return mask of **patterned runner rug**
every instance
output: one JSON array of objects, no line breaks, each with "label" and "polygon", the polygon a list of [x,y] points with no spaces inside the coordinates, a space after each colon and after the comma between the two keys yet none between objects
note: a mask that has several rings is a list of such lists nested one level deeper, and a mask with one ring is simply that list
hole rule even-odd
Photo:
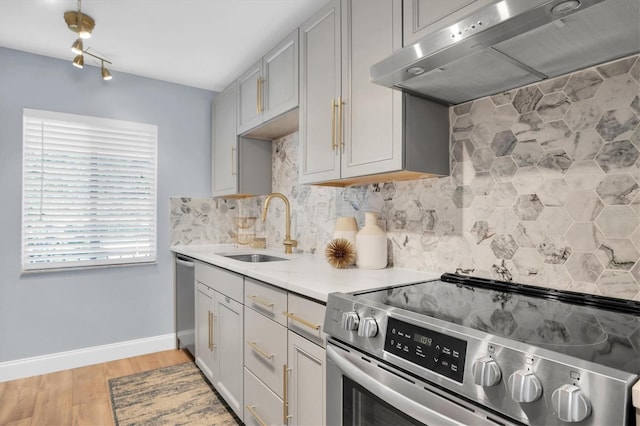
[{"label": "patterned runner rug", "polygon": [[234,415],[213,389],[193,361],[181,364],[109,380],[109,383],[115,426],[136,425],[211,425],[234,426],[239,424]]}]

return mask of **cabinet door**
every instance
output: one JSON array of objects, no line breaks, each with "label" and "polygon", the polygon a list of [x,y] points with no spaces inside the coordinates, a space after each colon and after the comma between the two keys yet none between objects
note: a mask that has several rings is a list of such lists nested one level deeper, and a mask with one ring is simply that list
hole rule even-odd
[{"label": "cabinet door", "polygon": [[264,106],[261,101],[262,91],[260,90],[263,83],[262,70],[262,61],[259,61],[237,79],[237,100],[238,122],[238,134],[241,134],[259,125],[262,121],[262,110]]},{"label": "cabinet door", "polygon": [[288,413],[290,417],[289,425],[325,425],[326,401],[325,397],[326,387],[325,372],[326,368],[326,353],[324,349],[290,331],[288,331],[288,356],[290,373],[288,379],[289,390],[288,395]]},{"label": "cabinet door", "polygon": [[237,143],[236,120],[236,83],[234,82],[221,93],[217,95],[212,104],[212,181],[212,192],[213,196],[231,195],[236,193],[238,189],[237,162]]},{"label": "cabinet door", "polygon": [[456,23],[467,15],[480,8],[498,0],[404,0],[403,9],[403,46],[407,46],[413,44],[429,33]]},{"label": "cabinet door", "polygon": [[264,122],[268,121],[277,116],[298,106],[298,30],[296,30],[264,56],[262,64],[263,77],[262,90],[262,106],[264,110],[262,120]]},{"label": "cabinet door", "polygon": [[344,124],[342,128],[344,141],[342,148],[341,177],[345,178],[399,170],[403,167],[402,148],[402,93],[370,82],[369,73],[370,66],[386,58],[401,45],[402,12],[400,1],[378,0],[352,0],[343,2],[342,9],[342,78],[343,114]]},{"label": "cabinet door", "polygon": [[341,40],[340,31],[340,0],[334,0],[300,26],[300,129],[299,133],[300,147],[300,183],[311,183],[340,178],[340,150],[336,145],[337,141],[335,130],[338,124],[336,119],[337,111],[331,104],[339,98],[341,90],[340,59]]},{"label": "cabinet door", "polygon": [[243,305],[225,295],[216,292],[214,301],[215,305],[215,319],[214,323],[215,341],[217,352],[218,375],[214,385],[240,419],[243,419],[243,328]]},{"label": "cabinet door", "polygon": [[195,317],[196,339],[196,348],[195,361],[198,366],[206,377],[213,383],[215,379],[214,374],[214,363],[212,341],[213,336],[212,332],[213,314],[214,305],[213,300],[213,291],[198,281],[195,288]]}]

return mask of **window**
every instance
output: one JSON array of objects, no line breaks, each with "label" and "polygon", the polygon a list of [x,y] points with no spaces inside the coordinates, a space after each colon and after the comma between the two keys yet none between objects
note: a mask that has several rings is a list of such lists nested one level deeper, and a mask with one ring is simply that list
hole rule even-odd
[{"label": "window", "polygon": [[28,109],[23,109],[23,163],[22,270],[27,271],[154,262],[156,257],[156,194],[157,126],[153,125]]}]

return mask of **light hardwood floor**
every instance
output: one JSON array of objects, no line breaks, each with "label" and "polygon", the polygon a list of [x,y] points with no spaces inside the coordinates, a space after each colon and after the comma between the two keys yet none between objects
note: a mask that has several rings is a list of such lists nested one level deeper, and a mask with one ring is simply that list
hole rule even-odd
[{"label": "light hardwood floor", "polygon": [[164,367],[193,360],[189,354],[180,350],[171,350],[63,371],[12,381],[0,383],[0,425],[23,426],[29,425],[48,426],[87,425],[113,425],[113,420],[108,383],[109,379]]}]

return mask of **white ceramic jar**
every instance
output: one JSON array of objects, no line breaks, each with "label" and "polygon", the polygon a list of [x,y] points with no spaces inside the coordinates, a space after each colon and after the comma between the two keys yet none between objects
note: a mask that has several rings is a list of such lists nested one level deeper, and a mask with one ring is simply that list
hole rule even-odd
[{"label": "white ceramic jar", "polygon": [[[355,217],[337,217],[336,220],[333,233],[333,239],[343,238],[349,241],[353,245],[357,257],[356,240],[356,235],[358,231],[357,223]],[[352,265],[355,261],[351,263]]]},{"label": "white ceramic jar", "polygon": [[357,267],[364,269],[381,269],[387,267],[387,239],[386,232],[381,229],[377,224],[378,214],[373,212],[365,212],[365,225],[356,235],[356,250],[357,254],[356,263]]}]

